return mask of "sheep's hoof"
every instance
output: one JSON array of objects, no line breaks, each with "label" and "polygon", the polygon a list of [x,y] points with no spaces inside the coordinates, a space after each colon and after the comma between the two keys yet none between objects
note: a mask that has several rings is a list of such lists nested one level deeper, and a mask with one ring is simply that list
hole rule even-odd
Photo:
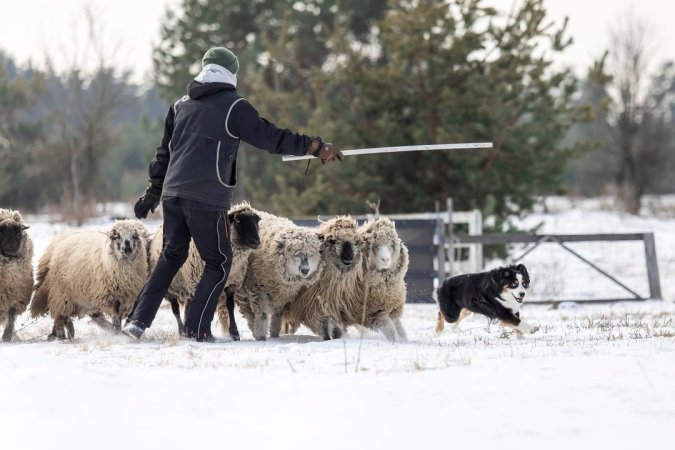
[{"label": "sheep's hoof", "polygon": [[230,334],[230,337],[232,341],[240,341],[240,337],[239,334]]},{"label": "sheep's hoof", "polygon": [[3,342],[11,342],[12,336],[8,334],[3,334],[2,339]]},{"label": "sheep's hoof", "polygon": [[254,338],[258,341],[265,341],[267,340],[266,336],[254,336]]}]

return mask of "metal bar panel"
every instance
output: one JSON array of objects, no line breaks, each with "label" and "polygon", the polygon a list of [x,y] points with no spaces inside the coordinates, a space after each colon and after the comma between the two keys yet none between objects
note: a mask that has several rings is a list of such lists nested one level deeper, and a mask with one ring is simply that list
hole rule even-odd
[{"label": "metal bar panel", "polygon": [[535,243],[539,241],[544,237],[549,237],[560,242],[587,242],[610,241],[643,241],[643,233],[625,233],[623,234],[553,234],[547,235],[525,234],[486,234],[481,236],[455,235],[455,242],[468,244],[473,243],[481,243],[485,245],[494,245],[516,243]]},{"label": "metal bar panel", "polygon": [[617,279],[581,255],[565,245],[562,242],[556,241],[560,246],[579,259],[584,262],[603,275],[608,278],[628,292],[635,296],[635,299],[642,300],[644,299],[641,296],[622,283]]}]

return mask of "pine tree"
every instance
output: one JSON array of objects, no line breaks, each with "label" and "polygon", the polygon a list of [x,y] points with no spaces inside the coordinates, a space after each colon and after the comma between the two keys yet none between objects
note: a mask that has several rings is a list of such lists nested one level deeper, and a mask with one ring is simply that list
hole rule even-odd
[{"label": "pine tree", "polygon": [[29,119],[28,114],[38,101],[45,84],[42,76],[29,70],[18,70],[10,59],[0,54],[0,204],[6,207],[34,206],[39,202],[40,192],[36,187],[37,175],[36,171],[37,151],[43,137],[41,121]]},{"label": "pine tree", "polygon": [[[369,193],[381,199],[382,212],[401,212],[432,209],[435,201],[453,197],[458,208],[479,208],[502,217],[530,208],[536,195],[554,192],[559,189],[565,164],[584,144],[563,147],[559,144],[573,123],[589,119],[588,106],[573,104],[573,97],[578,92],[577,81],[568,70],[554,69],[552,58],[572,42],[565,37],[565,24],[558,27],[548,21],[542,0],[527,0],[507,18],[478,0],[453,1],[423,0],[413,3],[403,2],[392,8],[379,26],[378,43],[380,50],[376,58],[369,52],[351,53],[335,84],[337,102],[331,103],[333,120],[340,124],[342,144],[359,146],[407,145],[429,143],[493,141],[495,149],[458,152],[430,152],[364,157],[345,166],[330,182],[346,193],[350,186],[354,192]],[[351,195],[349,201],[360,210],[366,207],[359,195]]]}]

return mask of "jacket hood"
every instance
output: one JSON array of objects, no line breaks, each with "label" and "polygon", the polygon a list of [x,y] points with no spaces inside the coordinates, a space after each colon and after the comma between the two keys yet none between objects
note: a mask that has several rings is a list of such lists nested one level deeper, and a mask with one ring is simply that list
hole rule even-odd
[{"label": "jacket hood", "polygon": [[188,85],[187,90],[188,96],[192,99],[197,99],[209,96],[217,92],[224,90],[230,89],[235,90],[235,87],[230,84],[220,82],[202,83],[192,80]]}]

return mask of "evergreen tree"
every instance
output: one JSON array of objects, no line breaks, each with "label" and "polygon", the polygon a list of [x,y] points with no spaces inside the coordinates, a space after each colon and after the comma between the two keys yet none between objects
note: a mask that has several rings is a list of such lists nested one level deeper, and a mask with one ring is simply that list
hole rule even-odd
[{"label": "evergreen tree", "polygon": [[[557,27],[547,19],[542,0],[527,0],[512,15],[505,17],[479,0],[452,1],[422,0],[418,2],[396,2],[379,25],[377,52],[349,52],[344,68],[336,71],[329,83],[332,90],[331,115],[339,130],[340,143],[346,146],[375,146],[494,141],[495,149],[457,152],[430,152],[362,157],[347,161],[331,175],[329,182],[352,211],[365,211],[364,194],[381,198],[381,212],[404,212],[433,209],[435,201],[453,197],[457,208],[478,208],[501,217],[530,208],[537,194],[547,194],[559,190],[565,163],[586,144],[560,146],[562,139],[574,123],[589,119],[590,108],[572,103],[578,82],[568,70],[556,70],[552,64],[553,55],[563,51],[572,41],[565,37],[565,24]],[[331,198],[317,208],[323,210],[331,207]]]},{"label": "evergreen tree", "polygon": [[0,204],[4,207],[35,206],[40,200],[38,164],[42,137],[42,127],[40,121],[29,118],[28,114],[38,101],[44,86],[44,78],[31,70],[21,71],[17,69],[12,60],[0,54]]}]

